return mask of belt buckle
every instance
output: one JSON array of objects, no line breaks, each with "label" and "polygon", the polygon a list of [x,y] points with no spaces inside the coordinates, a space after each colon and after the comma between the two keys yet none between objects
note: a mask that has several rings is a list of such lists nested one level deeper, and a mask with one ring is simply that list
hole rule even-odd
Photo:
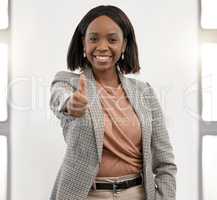
[{"label": "belt buckle", "polygon": [[120,191],[120,189],[117,189],[117,185],[115,181],[113,184],[113,192],[115,193]]}]

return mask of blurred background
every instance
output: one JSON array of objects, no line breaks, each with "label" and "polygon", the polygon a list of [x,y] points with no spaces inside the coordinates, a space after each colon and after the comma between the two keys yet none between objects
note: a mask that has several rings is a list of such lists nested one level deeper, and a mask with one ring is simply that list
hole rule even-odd
[{"label": "blurred background", "polygon": [[63,158],[65,146],[59,122],[49,110],[50,85],[55,73],[60,70],[66,70],[66,57],[68,46],[74,31],[81,18],[92,8],[102,4],[106,5],[110,4],[120,7],[129,17],[134,27],[139,50],[139,57],[142,70],[139,75],[127,75],[137,79],[149,82],[155,89],[165,115],[167,126],[173,147],[178,168],[177,181],[177,200],[217,200],[217,194],[217,109],[217,0],[166,0],[162,1],[134,0],[103,0],[99,1],[93,0],[68,1],[48,0],[21,0],[17,1],[9,0],[0,0],[0,200],[48,200],[56,175]]}]

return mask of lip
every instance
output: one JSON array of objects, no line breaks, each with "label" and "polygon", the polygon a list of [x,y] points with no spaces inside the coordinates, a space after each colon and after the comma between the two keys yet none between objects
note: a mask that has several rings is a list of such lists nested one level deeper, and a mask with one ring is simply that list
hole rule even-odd
[{"label": "lip", "polygon": [[96,56],[103,57],[112,57],[112,55],[98,54],[100,55],[96,54],[98,55],[93,55],[95,58]]}]

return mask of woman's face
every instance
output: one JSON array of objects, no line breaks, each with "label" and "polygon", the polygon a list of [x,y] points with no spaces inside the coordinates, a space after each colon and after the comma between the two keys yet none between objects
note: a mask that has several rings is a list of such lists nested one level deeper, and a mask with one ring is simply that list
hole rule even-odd
[{"label": "woman's face", "polygon": [[88,61],[91,63],[92,67],[95,72],[105,72],[109,70],[114,70],[116,62],[118,61],[121,55],[121,53],[125,51],[126,46],[126,42],[123,37],[123,33],[120,27],[110,18],[106,16],[102,16],[98,17],[90,23],[86,31],[85,37],[83,39],[83,43]]}]

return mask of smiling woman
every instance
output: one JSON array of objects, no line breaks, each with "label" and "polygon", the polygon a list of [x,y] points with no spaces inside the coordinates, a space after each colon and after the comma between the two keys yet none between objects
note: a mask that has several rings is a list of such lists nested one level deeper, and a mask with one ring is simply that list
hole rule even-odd
[{"label": "smiling woman", "polygon": [[[160,200],[164,199],[175,200],[176,180],[175,182],[176,166],[171,146],[160,105],[150,84],[126,77],[125,74],[136,73],[140,71],[136,41],[133,26],[124,12],[115,6],[98,6],[89,11],[83,18],[75,30],[68,51],[67,59],[68,69],[73,72],[62,71],[57,73],[51,84],[51,93],[50,106],[54,113],[62,121],[63,132],[67,146],[65,157],[52,191],[51,200],[75,199],[80,200],[99,200],[115,198],[125,200],[131,199],[136,200]],[[77,69],[81,69],[80,74],[73,73]]]}]

